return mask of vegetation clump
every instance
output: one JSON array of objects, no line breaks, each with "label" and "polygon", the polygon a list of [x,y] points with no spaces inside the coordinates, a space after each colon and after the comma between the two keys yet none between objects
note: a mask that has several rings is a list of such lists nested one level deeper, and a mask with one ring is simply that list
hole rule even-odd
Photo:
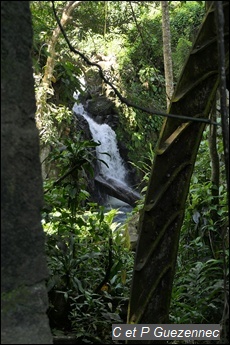
[{"label": "vegetation clump", "polygon": [[[135,253],[131,248],[126,224],[118,224],[114,219],[119,210],[108,210],[94,202],[88,188],[89,180],[94,178],[96,160],[95,149],[98,144],[84,139],[81,133],[73,133],[71,128],[73,120],[72,108],[74,101],[73,95],[76,90],[83,94],[80,78],[87,68],[80,57],[68,50],[65,39],[60,34],[55,47],[55,63],[50,83],[44,84],[45,67],[50,56],[47,47],[57,23],[54,19],[51,2],[31,1],[34,32],[33,60],[37,103],[37,120],[41,142],[41,151],[47,149],[44,161],[56,171],[55,175],[47,174],[44,178],[45,201],[42,216],[42,222],[46,238],[46,250],[49,273],[47,284],[50,304],[48,314],[53,335],[74,334],[75,338],[83,343],[111,343],[111,324],[116,323],[126,323]],[[209,145],[211,129],[207,126],[200,146],[188,195],[179,246],[169,319],[169,323],[226,324],[228,304],[228,208],[223,156],[222,133],[216,132],[217,163],[220,169],[217,180],[213,181],[214,163],[210,164],[213,148]],[[109,78],[122,95],[139,106],[147,106],[164,111],[166,107],[165,80],[162,47],[161,13],[158,2],[96,1],[86,1],[76,7],[65,30],[71,44],[91,60],[96,62],[98,55],[109,56],[112,52],[116,57],[116,67]],[[119,113],[119,125],[116,129],[117,136],[127,149],[130,162],[134,166],[141,181],[139,188],[143,197],[132,211],[131,217],[142,210],[155,154],[155,148],[163,121],[160,116],[151,116],[142,111],[130,107],[115,100]],[[205,12],[204,2],[191,1],[187,2],[170,2],[170,11],[174,81],[177,82],[197,31]],[[56,6],[57,14],[61,16],[67,2],[57,1]]]}]

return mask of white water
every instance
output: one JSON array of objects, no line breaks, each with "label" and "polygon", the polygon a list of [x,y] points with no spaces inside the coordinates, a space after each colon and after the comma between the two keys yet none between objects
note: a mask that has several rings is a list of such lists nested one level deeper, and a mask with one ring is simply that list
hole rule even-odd
[{"label": "white water", "polygon": [[[87,121],[94,141],[101,143],[96,149],[97,158],[102,160],[106,162],[108,166],[103,163],[98,161],[100,172],[103,176],[107,177],[111,177],[119,181],[119,184],[124,184],[128,187],[127,178],[127,173],[125,167],[124,162],[120,155],[117,143],[116,134],[110,126],[106,124],[99,124],[94,121],[85,110],[82,104],[78,100],[78,95],[74,94],[74,96],[77,102],[74,104],[73,109],[74,112],[83,116]],[[128,215],[132,210],[133,207],[126,203],[112,196],[108,196],[106,202],[106,208],[108,211],[114,208],[119,209],[118,213],[113,220],[119,224],[123,224]]]},{"label": "white water", "polygon": [[[100,161],[98,161],[100,172],[103,176],[111,177],[116,180],[127,185],[126,180],[126,171],[123,160],[120,155],[117,143],[116,134],[110,126],[106,124],[99,124],[94,121],[88,114],[85,110],[82,104],[76,102],[73,107],[73,111],[78,114],[82,115],[87,121],[94,141],[101,143],[96,149],[97,158],[106,162],[106,164]],[[76,95],[73,96],[77,99]]]}]

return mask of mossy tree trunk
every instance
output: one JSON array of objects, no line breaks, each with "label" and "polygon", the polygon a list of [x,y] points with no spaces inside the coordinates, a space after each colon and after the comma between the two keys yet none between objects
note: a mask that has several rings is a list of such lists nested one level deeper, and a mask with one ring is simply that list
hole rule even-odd
[{"label": "mossy tree trunk", "polygon": [[45,253],[45,241],[41,221],[42,195],[42,186],[41,169],[39,159],[39,138],[35,123],[35,99],[33,74],[31,57],[32,37],[32,26],[29,2],[25,1],[1,1],[1,94],[2,98],[1,111],[1,139],[2,145],[1,164],[2,210],[1,258],[1,344],[52,344],[52,337],[46,312],[48,308],[48,297],[45,282],[48,276]]},{"label": "mossy tree trunk", "polygon": [[[184,216],[186,198],[188,194],[190,181],[205,124],[197,122],[185,122],[184,120],[168,118],[164,123],[161,133],[147,191],[145,203],[139,222],[139,237],[136,254],[129,309],[128,323],[156,324],[169,323],[169,310],[181,228]],[[169,112],[175,114],[196,117],[208,118],[215,97],[219,82],[218,63],[217,31],[215,23],[215,12],[212,5],[207,12],[180,78],[173,96]],[[224,2],[225,27],[226,69],[228,68],[228,53],[229,49],[228,36],[229,25],[228,2]],[[136,342],[132,339],[129,343]]]}]

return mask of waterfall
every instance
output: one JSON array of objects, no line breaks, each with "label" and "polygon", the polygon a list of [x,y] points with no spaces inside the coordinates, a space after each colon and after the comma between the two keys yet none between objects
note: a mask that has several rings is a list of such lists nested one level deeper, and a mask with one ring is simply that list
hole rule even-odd
[{"label": "waterfall", "polygon": [[[122,183],[127,184],[126,179],[126,175],[127,175],[123,159],[121,157],[119,151],[115,132],[109,125],[105,124],[99,124],[94,121],[85,110],[82,104],[76,102],[73,107],[73,111],[78,114],[82,115],[87,121],[94,141],[100,143],[100,145],[96,147],[96,151],[100,172],[104,177],[110,177]],[[100,160],[104,161],[105,163],[101,162]],[[77,96],[74,97],[77,99]]]},{"label": "waterfall", "polygon": [[99,175],[95,176],[95,180],[102,186],[107,195],[114,195],[107,198],[106,205],[113,208],[122,207],[126,208],[126,213],[131,210],[134,205],[134,202],[140,198],[140,194],[128,186],[127,179],[127,173],[124,162],[119,152],[116,134],[110,126],[106,124],[99,124],[93,120],[88,112],[84,108],[83,104],[79,102],[77,93],[73,95],[76,100],[76,102],[73,107],[73,112],[82,116],[88,123],[91,134],[94,141],[101,144],[96,147],[96,154],[98,159]]}]

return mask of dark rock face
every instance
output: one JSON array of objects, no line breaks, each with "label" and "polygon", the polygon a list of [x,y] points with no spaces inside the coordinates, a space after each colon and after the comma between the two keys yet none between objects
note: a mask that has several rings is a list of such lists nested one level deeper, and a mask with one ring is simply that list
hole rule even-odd
[{"label": "dark rock face", "polygon": [[102,116],[106,116],[109,114],[114,114],[115,112],[115,106],[113,102],[105,96],[99,96],[99,97],[92,99],[88,100],[87,107],[87,109],[92,116],[94,117],[99,116],[104,117]]},{"label": "dark rock face", "polygon": [[[111,126],[111,128],[116,129],[119,122],[118,114],[115,103],[115,97],[114,92],[108,84],[107,86],[101,78],[97,67],[91,67],[86,70],[85,77],[86,89],[87,91],[85,96],[81,99],[83,104],[85,104],[85,108],[91,115],[94,120],[99,124],[105,123]],[[114,79],[112,77],[116,63],[115,57],[111,55],[112,56],[96,56],[95,61],[102,69],[104,75],[110,80]]]},{"label": "dark rock face", "polygon": [[74,118],[72,126],[73,126],[73,132],[81,133],[85,140],[91,140],[92,138],[92,137],[87,120],[85,119],[84,118],[82,115],[78,114],[75,113],[76,118]]},{"label": "dark rock face", "polygon": [[1,325],[1,344],[52,344],[52,338],[46,313],[48,302],[45,280],[48,276],[44,247],[44,236],[41,224],[40,212],[42,205],[42,185],[41,170],[39,158],[39,140],[34,118],[35,110],[35,104],[34,85],[30,55],[30,51],[32,44],[32,28],[29,2],[21,1],[17,2],[5,1],[1,3],[1,25],[2,33],[1,37],[2,49],[2,111],[1,115],[2,123],[2,154],[1,158],[2,176],[2,231],[1,244],[2,248],[1,261],[2,278],[1,283],[2,292]]}]

